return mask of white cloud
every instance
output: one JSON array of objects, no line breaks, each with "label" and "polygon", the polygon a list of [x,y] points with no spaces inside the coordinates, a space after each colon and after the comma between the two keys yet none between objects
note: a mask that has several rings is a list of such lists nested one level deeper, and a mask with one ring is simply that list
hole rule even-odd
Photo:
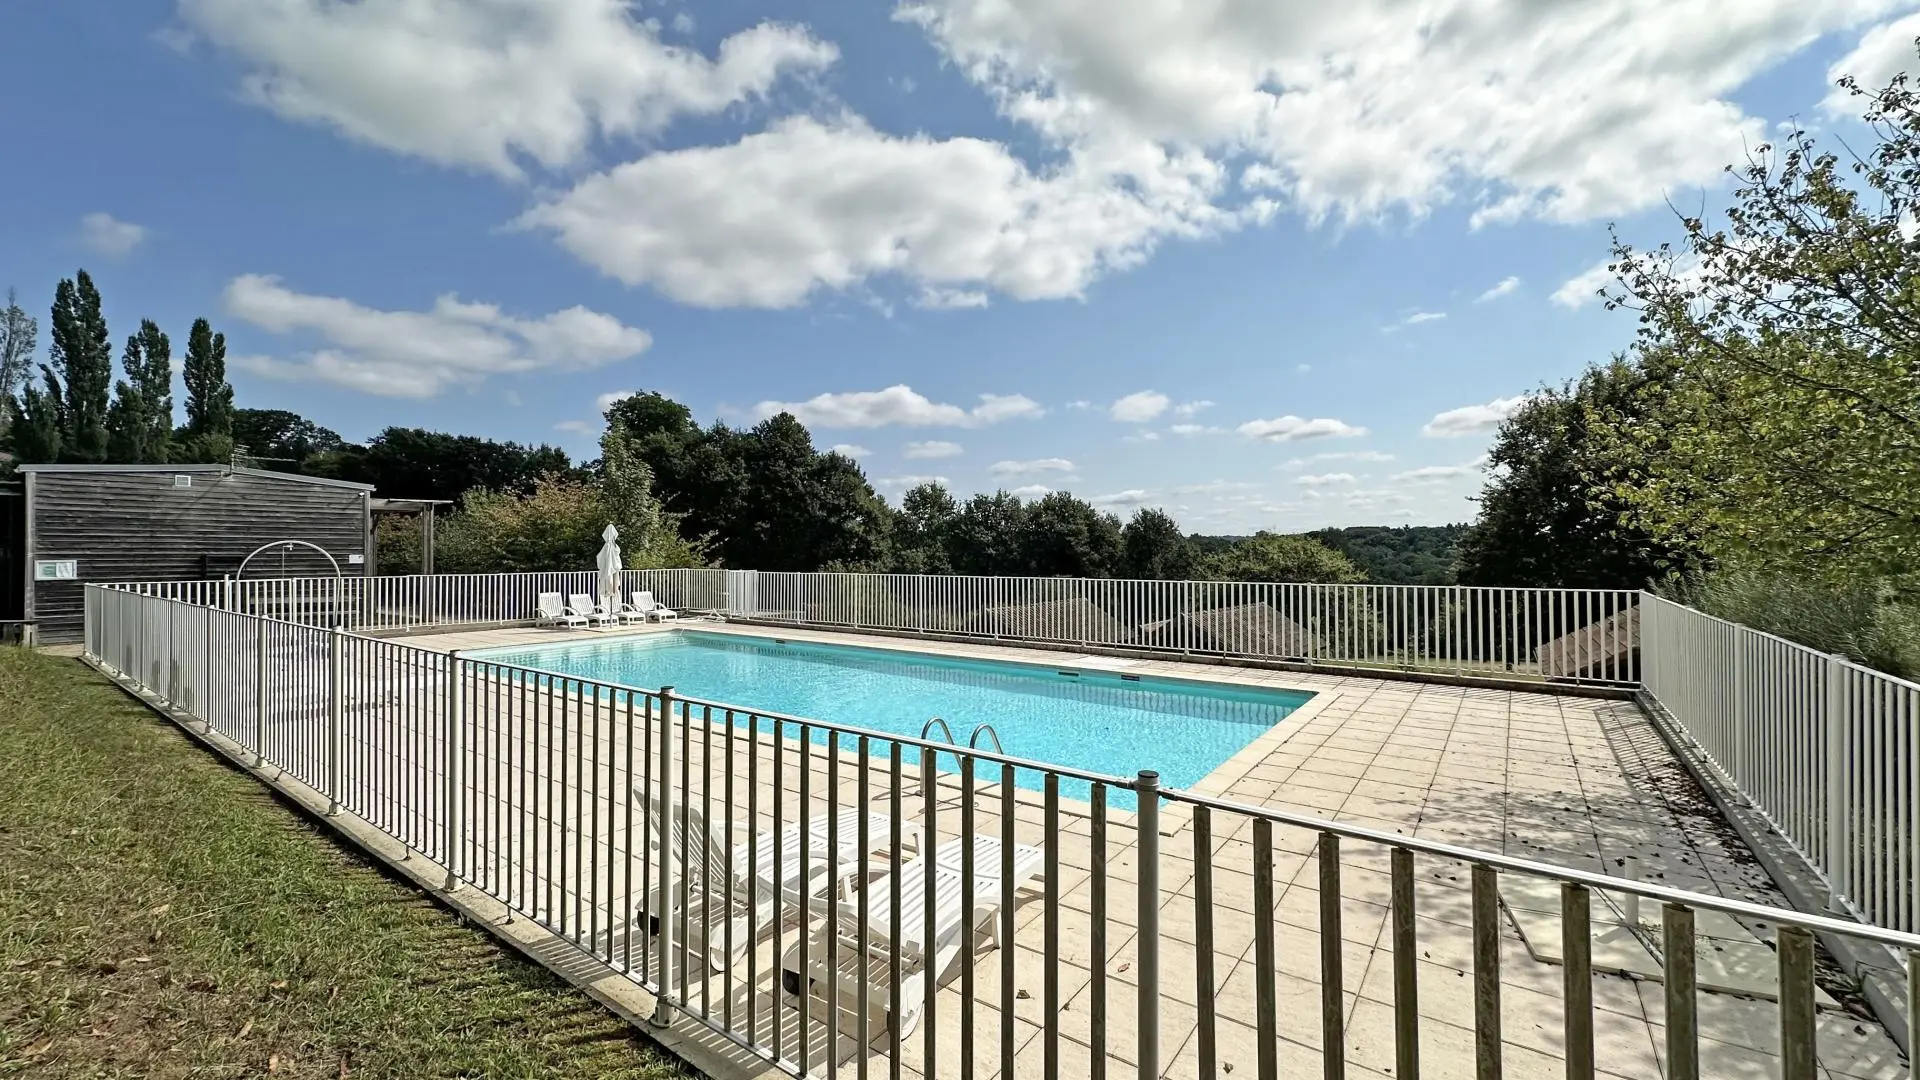
[{"label": "white cloud", "polygon": [[1313,370],[1311,364],[1307,363],[1301,363],[1295,366],[1296,373],[1303,374],[1309,373]]},{"label": "white cloud", "polygon": [[831,428],[928,427],[933,426],[976,427],[1013,419],[1036,418],[1046,413],[1037,403],[1021,395],[980,394],[980,403],[969,410],[953,404],[935,403],[902,383],[877,391],[825,393],[803,402],[761,401],[753,410],[762,419],[785,411],[808,425]]},{"label": "white cloud", "polygon": [[1298,469],[1314,463],[1340,461],[1371,462],[1386,462],[1394,460],[1393,455],[1377,451],[1341,451],[1339,452],[1327,452],[1291,459],[1276,467],[1282,469]]},{"label": "white cloud", "polygon": [[871,451],[866,447],[854,444],[835,444],[829,448],[830,451],[855,460],[871,455]]},{"label": "white cloud", "polygon": [[1072,461],[1061,458],[1047,458],[1030,460],[1005,460],[994,463],[988,470],[993,476],[1022,476],[1046,473],[1071,473],[1075,467]]},{"label": "white cloud", "polygon": [[1355,437],[1365,435],[1367,429],[1350,425],[1336,419],[1326,418],[1305,419],[1297,416],[1287,415],[1275,419],[1250,421],[1241,425],[1237,430],[1247,437],[1269,442],[1282,443],[1330,437]]},{"label": "white cloud", "polygon": [[1471,466],[1451,465],[1453,466],[1426,466],[1395,474],[1391,479],[1400,482],[1431,482],[1448,480],[1472,475],[1476,470]]},{"label": "white cloud", "polygon": [[1075,411],[1083,411],[1092,409],[1094,407],[1092,401],[1082,400],[1075,400],[1069,402],[1066,406],[1067,409]]},{"label": "white cloud", "polygon": [[948,488],[951,483],[947,477],[935,475],[906,475],[884,478],[874,481],[876,485],[885,488],[903,490],[926,484],[935,484]]},{"label": "white cloud", "polygon": [[656,24],[636,19],[627,0],[486,0],[364,0],[351,4],[320,0],[180,0],[179,16],[202,36],[237,56],[249,69],[242,82],[242,97],[291,121],[321,125],[363,142],[444,165],[476,167],[509,177],[520,177],[520,158],[557,170],[584,161],[596,137],[635,139],[655,135],[678,116],[715,114],[737,103],[764,97],[784,75],[818,71],[836,62],[838,49],[795,27],[764,22],[721,41],[715,57],[659,40]]},{"label": "white cloud", "polygon": [[959,456],[963,453],[963,448],[960,444],[949,441],[932,440],[907,443],[903,449],[903,457],[910,459],[935,459]]},{"label": "white cloud", "polygon": [[1215,406],[1215,402],[1208,400],[1199,400],[1182,403],[1174,406],[1172,412],[1176,417],[1189,418]]},{"label": "white cloud", "polygon": [[1151,390],[1145,390],[1126,395],[1113,403],[1109,411],[1114,420],[1125,422],[1145,422],[1155,419],[1169,408],[1171,402],[1167,395]]},{"label": "white cloud", "polygon": [[1012,489],[1009,493],[1023,499],[1035,499],[1042,498],[1053,493],[1053,489],[1047,486],[1039,484],[1031,484]]},{"label": "white cloud", "polygon": [[106,258],[119,258],[128,255],[147,238],[149,230],[144,226],[119,220],[104,212],[93,212],[83,216],[80,221],[79,242],[89,250]]},{"label": "white cloud", "polygon": [[1166,431],[1172,434],[1184,437],[1222,433],[1227,429],[1216,426],[1188,423],[1170,425]]},{"label": "white cloud", "polygon": [[599,433],[599,427],[592,421],[577,419],[570,419],[558,422],[554,426],[554,430],[581,436],[593,436]]},{"label": "white cloud", "polygon": [[1316,475],[1305,475],[1295,478],[1295,484],[1311,487],[1321,487],[1356,483],[1356,477],[1350,473],[1329,473]]},{"label": "white cloud", "polygon": [[1447,316],[1441,312],[1429,312],[1421,311],[1409,315],[1404,321],[1404,325],[1417,325],[1428,322],[1444,320]]},{"label": "white cloud", "polygon": [[[1844,75],[1852,75],[1864,91],[1876,91],[1887,85],[1896,73],[1914,71],[1916,66],[1915,38],[1920,38],[1920,13],[1914,13],[1869,29],[1859,40],[1855,48],[1833,64],[1827,72],[1827,81],[1831,85]],[[1867,100],[1834,85],[1823,102],[1823,107],[1831,116],[1856,117],[1864,112]]]},{"label": "white cloud", "polygon": [[687,35],[692,34],[696,26],[694,18],[688,13],[683,11],[675,14],[670,23],[673,30],[677,33]]},{"label": "white cloud", "polygon": [[1483,292],[1476,298],[1475,303],[1486,303],[1509,295],[1515,292],[1520,284],[1520,278],[1516,276],[1508,276]]},{"label": "white cloud", "polygon": [[926,287],[914,301],[915,306],[930,310],[953,310],[989,307],[989,295],[982,291],[932,287]]},{"label": "white cloud", "polygon": [[1153,493],[1145,489],[1134,488],[1091,497],[1087,500],[1090,505],[1103,508],[1133,507],[1142,505],[1153,499]]},{"label": "white cloud", "polygon": [[899,16],[922,25],[957,68],[990,91],[1004,114],[1059,142],[1093,138],[1153,147],[1203,147],[1222,160],[1254,159],[1239,174],[1241,190],[1267,190],[1310,219],[1373,220],[1396,210],[1418,216],[1458,200],[1471,203],[1476,225],[1528,217],[1567,222],[1615,217],[1655,204],[1676,186],[1716,183],[1722,166],[1762,139],[1764,126],[1731,98],[1754,77],[1828,34],[1906,7],[1906,0],[1746,0],[1606,0],[1567,5],[1520,0],[1437,0],[1412,12],[1392,0],[1313,4],[1226,0],[1199,14],[1183,0],[1136,0],[1118,20],[1107,6],[1075,0],[907,0]]},{"label": "white cloud", "polygon": [[1239,220],[1211,203],[1222,171],[1202,155],[1158,152],[1111,157],[1082,147],[1037,173],[1002,144],[975,138],[902,137],[877,131],[855,116],[828,121],[795,115],[730,144],[659,152],[594,175],[526,211],[516,224],[549,231],[576,258],[628,284],[651,286],[672,299],[695,306],[787,308],[802,304],[817,289],[848,290],[874,277],[894,276],[916,285],[923,295],[967,297],[990,289],[1022,301],[1078,297],[1097,276],[1143,262],[1163,237],[1208,235]]},{"label": "white cloud", "polygon": [[1551,295],[1551,303],[1569,309],[1577,309],[1601,302],[1599,290],[1616,282],[1616,273],[1610,268],[1614,260],[1606,259],[1595,264],[1561,284]]},{"label": "white cloud", "polygon": [[1497,429],[1500,423],[1530,399],[1527,394],[1497,399],[1485,404],[1462,407],[1442,412],[1434,416],[1422,429],[1422,435],[1434,437],[1454,437],[1481,434]]},{"label": "white cloud", "polygon": [[428,311],[387,311],[366,307],[348,299],[294,292],[274,276],[243,275],[228,283],[223,298],[228,314],[275,334],[308,333],[323,343],[294,361],[254,355],[235,359],[235,366],[267,377],[319,380],[382,396],[425,398],[455,386],[475,384],[492,375],[586,370],[638,356],[652,345],[650,334],[578,305],[534,319],[506,315],[495,305],[463,302],[451,294],[440,296]]},{"label": "white cloud", "polygon": [[603,415],[609,411],[614,404],[629,397],[635,396],[638,392],[633,390],[621,390],[604,393],[597,396],[595,402],[596,412]]}]

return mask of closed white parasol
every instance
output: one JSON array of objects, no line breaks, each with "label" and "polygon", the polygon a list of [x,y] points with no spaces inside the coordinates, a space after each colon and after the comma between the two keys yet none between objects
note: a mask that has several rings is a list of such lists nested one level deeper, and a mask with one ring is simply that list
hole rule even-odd
[{"label": "closed white parasol", "polygon": [[609,523],[603,533],[604,543],[597,556],[596,563],[599,573],[598,598],[604,610],[611,613],[619,610],[620,572],[623,568],[622,554],[617,542],[618,532],[614,525]]}]

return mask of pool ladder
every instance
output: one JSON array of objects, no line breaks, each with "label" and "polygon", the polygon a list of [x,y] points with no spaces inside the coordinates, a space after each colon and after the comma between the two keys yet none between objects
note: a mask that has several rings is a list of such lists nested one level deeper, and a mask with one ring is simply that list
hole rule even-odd
[{"label": "pool ladder", "polygon": [[[969,749],[980,749],[980,740],[983,735],[990,739],[995,752],[1004,755],[1005,751],[997,730],[987,723],[981,723],[972,730],[969,739]],[[923,740],[931,740],[933,731],[936,727],[944,733],[946,741],[957,747],[957,741],[949,724],[943,718],[935,716],[924,724],[921,736]]]},{"label": "pool ladder", "polygon": [[[1004,755],[1005,751],[996,730],[990,724],[981,723],[972,730],[969,739],[969,749],[979,749],[982,735],[991,740],[993,748],[996,752]],[[922,739],[931,741],[933,732],[936,728],[945,734],[946,742],[957,747],[957,741],[949,724],[942,717],[933,717],[923,725]],[[933,782],[933,771],[922,769],[922,798],[927,797],[929,793],[927,785]]]}]

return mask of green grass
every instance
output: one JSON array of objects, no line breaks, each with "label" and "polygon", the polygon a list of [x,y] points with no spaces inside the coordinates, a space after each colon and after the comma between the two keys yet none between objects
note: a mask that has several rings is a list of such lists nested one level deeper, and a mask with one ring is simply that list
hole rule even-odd
[{"label": "green grass", "polygon": [[0,1077],[559,1077],[652,1078],[693,1074],[592,1000],[332,840],[325,831],[74,660],[0,647]]}]

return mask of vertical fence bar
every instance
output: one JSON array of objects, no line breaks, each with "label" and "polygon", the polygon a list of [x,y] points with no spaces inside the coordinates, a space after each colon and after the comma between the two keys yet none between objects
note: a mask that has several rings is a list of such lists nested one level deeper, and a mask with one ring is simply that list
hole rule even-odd
[{"label": "vertical fence bar", "polygon": [[443,854],[446,872],[444,891],[455,892],[459,885],[457,861],[461,826],[459,808],[461,797],[459,786],[458,749],[460,741],[461,709],[460,663],[457,652],[448,652],[445,670],[445,721],[442,750],[443,769],[444,819]]},{"label": "vertical fence bar", "polygon": [[1417,949],[1413,852],[1403,848],[1393,848],[1390,855],[1392,940],[1396,1078],[1415,1078],[1419,1076],[1418,954]]},{"label": "vertical fence bar", "polygon": [[1322,1072],[1326,1080],[1343,1080],[1345,1073],[1343,941],[1340,842],[1337,834],[1325,831],[1318,838],[1318,890],[1321,985],[1321,1031],[1323,1043]]},{"label": "vertical fence bar", "polygon": [[328,799],[328,816],[338,815],[340,807],[343,744],[342,739],[345,635],[341,627],[336,626],[328,634],[327,724],[325,754],[325,781]]},{"label": "vertical fence bar", "polygon": [[252,766],[257,769],[264,766],[267,699],[266,688],[268,623],[266,619],[256,617],[255,636],[255,663],[253,687],[254,695],[252,746],[253,753]]},{"label": "vertical fence bar", "polygon": [[1593,1080],[1595,1068],[1591,962],[1590,891],[1583,885],[1563,882],[1561,889],[1564,1017],[1567,1080]]},{"label": "vertical fence bar", "polygon": [[1192,903],[1195,926],[1195,990],[1198,1009],[1196,1036],[1199,1074],[1205,1078],[1216,1075],[1217,1048],[1216,1043],[1215,988],[1213,965],[1213,914],[1211,812],[1207,806],[1193,806],[1191,823],[1193,870],[1194,874]]},{"label": "vertical fence bar", "polygon": [[672,790],[673,749],[672,708],[674,686],[662,686],[657,697],[660,721],[659,742],[659,798],[650,800],[648,817],[657,821],[659,833],[658,882],[648,902],[657,923],[656,941],[658,952],[655,966],[658,985],[655,1009],[649,1021],[656,1027],[666,1027],[671,1023],[674,962],[674,914],[672,901],[676,882],[674,870],[674,832],[684,830],[684,818],[676,819]]},{"label": "vertical fence bar", "polygon": [[1803,928],[1782,926],[1778,931],[1778,989],[1782,1080],[1816,1080],[1816,1030],[1813,934]]},{"label": "vertical fence bar", "polygon": [[[1090,1080],[1105,1080],[1107,1052],[1106,986],[1108,958],[1107,931],[1107,873],[1108,849],[1107,786],[1096,782],[1091,789],[1090,853],[1091,875],[1089,886],[1090,931],[1089,1042],[1091,1054]],[[1048,881],[1049,890],[1054,888],[1053,881]]]},{"label": "vertical fence bar", "polygon": [[1476,1080],[1499,1080],[1502,1073],[1502,1050],[1500,988],[1500,920],[1496,870],[1486,865],[1477,863],[1472,867],[1472,917],[1476,1062]]},{"label": "vertical fence bar", "polygon": [[1695,917],[1692,909],[1680,904],[1663,904],[1663,938],[1668,1069],[1668,1080],[1699,1080],[1699,1058],[1695,952]]},{"label": "vertical fence bar", "polygon": [[1275,909],[1273,826],[1271,821],[1260,817],[1253,824],[1253,876],[1256,982],[1257,1072],[1258,1080],[1278,1080],[1278,1020],[1277,961],[1274,935]]},{"label": "vertical fence bar", "polygon": [[1141,1080],[1159,1080],[1159,968],[1158,801],[1159,776],[1156,771],[1146,770],[1137,774],[1136,842],[1138,863],[1137,903],[1138,965],[1137,1021],[1138,1025],[1138,1075]]}]

